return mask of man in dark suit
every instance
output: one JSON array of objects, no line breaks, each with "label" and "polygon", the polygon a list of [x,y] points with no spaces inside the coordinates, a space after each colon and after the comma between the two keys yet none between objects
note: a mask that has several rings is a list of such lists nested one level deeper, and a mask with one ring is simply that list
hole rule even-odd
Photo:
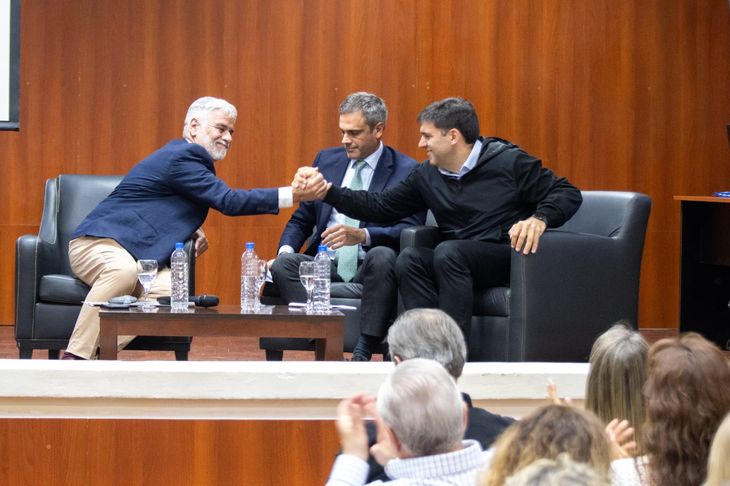
[{"label": "man in dark suit", "polygon": [[[176,242],[196,237],[196,253],[200,255],[208,246],[201,228],[211,207],[227,215],[270,214],[301,200],[310,200],[324,193],[325,185],[322,177],[309,170],[313,178],[312,183],[277,188],[245,190],[233,189],[216,176],[214,163],[224,158],[231,143],[237,114],[236,108],[225,100],[205,96],[193,102],[186,115],[182,139],[172,141],[134,166],[112,193],[85,218],[75,231],[69,244],[69,256],[72,269],[77,276],[91,287],[87,301],[105,301],[114,296],[126,294],[139,294],[136,261],[140,259],[155,259],[160,269],[150,292],[151,298],[170,294],[170,270],[167,266]],[[99,329],[98,308],[84,305],[79,315],[63,359],[90,359],[95,353],[98,345]],[[127,337],[120,344],[127,344],[132,337]]]},{"label": "man in dark suit", "polygon": [[[425,214],[407,215],[390,226],[366,223],[349,218],[320,201],[300,205],[287,224],[280,239],[278,255],[272,266],[272,278],[285,300],[303,302],[307,296],[298,276],[299,262],[313,259],[319,244],[324,244],[337,251],[337,257],[331,268],[331,277],[334,282],[354,282],[363,284],[360,324],[360,335],[353,354],[353,361],[369,361],[374,349],[382,340],[395,313],[397,298],[397,288],[394,270],[401,229],[410,225],[423,224]],[[417,164],[413,159],[381,143],[387,116],[387,109],[382,99],[370,93],[358,92],[348,96],[339,107],[339,124],[342,135],[342,147],[326,149],[318,154],[313,165],[327,180],[339,186],[379,192],[403,181]],[[296,253],[308,239],[304,254]]]}]

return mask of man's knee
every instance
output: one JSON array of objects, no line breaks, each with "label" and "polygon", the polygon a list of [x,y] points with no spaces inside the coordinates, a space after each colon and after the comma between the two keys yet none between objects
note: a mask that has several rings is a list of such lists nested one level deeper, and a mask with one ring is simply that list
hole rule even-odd
[{"label": "man's knee", "polygon": [[279,278],[286,278],[286,275],[293,274],[298,275],[298,270],[299,264],[303,259],[303,255],[296,253],[282,253],[275,259],[271,267],[272,278],[276,281]]},{"label": "man's knee", "polygon": [[434,249],[434,268],[437,272],[443,269],[453,268],[455,266],[461,267],[466,263],[462,253],[459,248],[458,241],[453,241],[449,240],[441,243]]},{"label": "man's knee", "polygon": [[383,246],[378,246],[371,249],[366,253],[363,265],[373,265],[394,267],[397,256],[396,252],[391,248]]},{"label": "man's knee", "polygon": [[129,261],[118,260],[110,263],[105,267],[100,278],[109,282],[121,293],[132,293],[137,285],[138,275],[137,266],[135,261],[130,259]]}]

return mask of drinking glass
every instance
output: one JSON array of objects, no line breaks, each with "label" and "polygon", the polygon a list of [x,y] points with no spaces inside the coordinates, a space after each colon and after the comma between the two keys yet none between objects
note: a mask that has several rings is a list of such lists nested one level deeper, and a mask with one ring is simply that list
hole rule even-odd
[{"label": "drinking glass", "polygon": [[260,299],[263,286],[265,284],[268,271],[267,260],[259,258],[257,261],[257,270],[255,283],[256,293],[256,301],[255,306],[256,310],[260,310],[262,306]]},{"label": "drinking glass", "polygon": [[144,300],[140,308],[144,311],[152,310],[154,307],[150,302],[148,296],[152,283],[156,276],[158,268],[156,260],[140,259],[137,263],[137,272],[139,281],[143,287],[144,293]]},{"label": "drinking glass", "polygon": [[312,261],[304,261],[300,263],[299,270],[300,281],[304,287],[307,293],[307,300],[305,309],[307,313],[312,313],[313,311],[312,293],[314,288],[315,280],[315,263]]}]

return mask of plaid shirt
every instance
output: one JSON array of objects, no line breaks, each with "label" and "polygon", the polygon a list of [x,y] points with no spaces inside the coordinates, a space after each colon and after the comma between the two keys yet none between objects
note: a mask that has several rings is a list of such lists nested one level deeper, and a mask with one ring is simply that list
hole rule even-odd
[{"label": "plaid shirt", "polygon": [[[455,485],[474,486],[478,471],[489,463],[488,458],[490,454],[483,452],[478,442],[473,440],[466,440],[462,442],[463,449],[454,452],[413,458],[391,460],[385,467],[386,474],[393,480],[387,484],[400,485]],[[326,486],[364,486],[368,472],[368,463],[354,456],[343,454],[337,458]],[[385,484],[379,480],[368,484],[373,485]]]}]

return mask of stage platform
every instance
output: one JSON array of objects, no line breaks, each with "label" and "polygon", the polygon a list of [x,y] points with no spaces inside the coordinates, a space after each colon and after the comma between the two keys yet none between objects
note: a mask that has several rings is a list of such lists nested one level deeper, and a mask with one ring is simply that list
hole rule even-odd
[{"label": "stage platform", "polygon": [[[334,362],[295,361],[273,362],[241,361],[69,361],[1,359],[0,364],[0,417],[7,418],[120,418],[274,420],[333,419],[338,400],[359,392],[374,393],[394,364],[387,362]],[[475,405],[497,413],[519,418],[546,401],[546,384],[549,378],[556,383],[561,396],[569,396],[578,404],[582,403],[588,365],[571,363],[467,363],[458,387],[471,395]]]}]

